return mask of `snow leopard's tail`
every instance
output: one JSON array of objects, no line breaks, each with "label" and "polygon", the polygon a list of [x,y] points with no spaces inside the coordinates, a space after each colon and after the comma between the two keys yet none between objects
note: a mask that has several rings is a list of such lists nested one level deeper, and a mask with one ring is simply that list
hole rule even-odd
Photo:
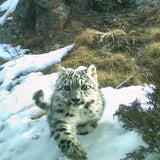
[{"label": "snow leopard's tail", "polygon": [[36,105],[40,108],[46,111],[49,109],[50,104],[48,102],[44,101],[44,94],[42,90],[38,90],[38,91],[34,93],[33,97],[33,101],[34,100]]}]

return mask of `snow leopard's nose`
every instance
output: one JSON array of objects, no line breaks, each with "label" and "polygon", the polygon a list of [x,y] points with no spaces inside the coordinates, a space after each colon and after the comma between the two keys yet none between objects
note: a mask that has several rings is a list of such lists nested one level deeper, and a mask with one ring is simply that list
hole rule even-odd
[{"label": "snow leopard's nose", "polygon": [[80,99],[76,98],[75,98],[71,100],[74,102],[77,103],[81,100]]}]

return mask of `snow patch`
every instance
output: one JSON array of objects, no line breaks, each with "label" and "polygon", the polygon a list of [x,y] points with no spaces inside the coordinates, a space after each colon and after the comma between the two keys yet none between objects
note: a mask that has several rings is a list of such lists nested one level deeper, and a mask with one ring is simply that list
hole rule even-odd
[{"label": "snow patch", "polygon": [[21,49],[21,46],[19,45],[16,47],[12,47],[12,45],[8,44],[0,44],[0,59],[6,60],[7,61],[16,59],[20,57],[25,56],[23,55],[27,52],[29,52],[29,49]]},{"label": "snow patch", "polygon": [[17,77],[19,78],[20,76],[29,74],[30,73],[35,71],[42,70],[48,67],[61,61],[62,57],[64,56],[73,48],[74,44],[71,45],[60,49],[59,49],[55,51],[51,51],[51,52],[39,55],[24,55],[24,56],[12,61],[10,61],[6,63],[0,67],[1,70],[0,75],[0,82],[2,82],[2,87],[0,87],[0,91],[3,86],[7,87],[7,88],[11,85],[13,85],[13,83]]},{"label": "snow patch", "polygon": [[19,1],[20,0],[8,0],[6,1],[0,5],[0,12],[5,11],[7,11],[3,14],[4,15],[0,17],[0,25],[3,25],[6,21],[8,18],[9,14],[11,14],[15,9]]}]

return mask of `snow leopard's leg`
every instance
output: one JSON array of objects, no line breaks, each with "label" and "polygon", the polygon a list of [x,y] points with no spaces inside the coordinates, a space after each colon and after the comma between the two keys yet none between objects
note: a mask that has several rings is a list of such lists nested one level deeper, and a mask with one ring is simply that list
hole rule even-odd
[{"label": "snow leopard's leg", "polygon": [[79,124],[77,127],[77,134],[84,135],[89,133],[93,131],[97,126],[97,121],[90,121],[88,122],[87,122],[83,124]]},{"label": "snow leopard's leg", "polygon": [[44,94],[42,90],[38,90],[38,91],[34,93],[33,98],[33,100],[35,100],[36,105],[40,108],[46,111],[47,111],[50,105],[48,102],[44,101]]},{"label": "snow leopard's leg", "polygon": [[65,122],[62,120],[52,120],[52,126],[50,126],[51,130],[51,132],[58,145],[61,150],[66,156],[72,160],[87,160],[87,154],[85,150],[84,150],[82,146],[78,141],[76,137],[76,134],[74,130],[71,126],[71,125],[66,122]]}]

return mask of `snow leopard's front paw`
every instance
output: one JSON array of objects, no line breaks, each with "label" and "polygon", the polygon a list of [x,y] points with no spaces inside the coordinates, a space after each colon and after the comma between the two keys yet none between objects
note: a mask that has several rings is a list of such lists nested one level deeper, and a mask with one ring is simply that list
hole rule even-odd
[{"label": "snow leopard's front paw", "polygon": [[72,160],[87,160],[87,154],[85,150],[83,148],[80,143],[72,143],[69,147],[66,152],[67,157],[71,159]]},{"label": "snow leopard's front paw", "polygon": [[42,90],[39,90],[35,92],[33,96],[33,100],[37,100],[41,98],[42,97],[43,99],[44,95],[44,94]]},{"label": "snow leopard's front paw", "polygon": [[35,92],[32,99],[34,100],[36,105],[40,108],[46,111],[48,111],[50,105],[51,104],[45,101],[44,100],[44,94],[42,90],[37,90],[39,91]]}]

